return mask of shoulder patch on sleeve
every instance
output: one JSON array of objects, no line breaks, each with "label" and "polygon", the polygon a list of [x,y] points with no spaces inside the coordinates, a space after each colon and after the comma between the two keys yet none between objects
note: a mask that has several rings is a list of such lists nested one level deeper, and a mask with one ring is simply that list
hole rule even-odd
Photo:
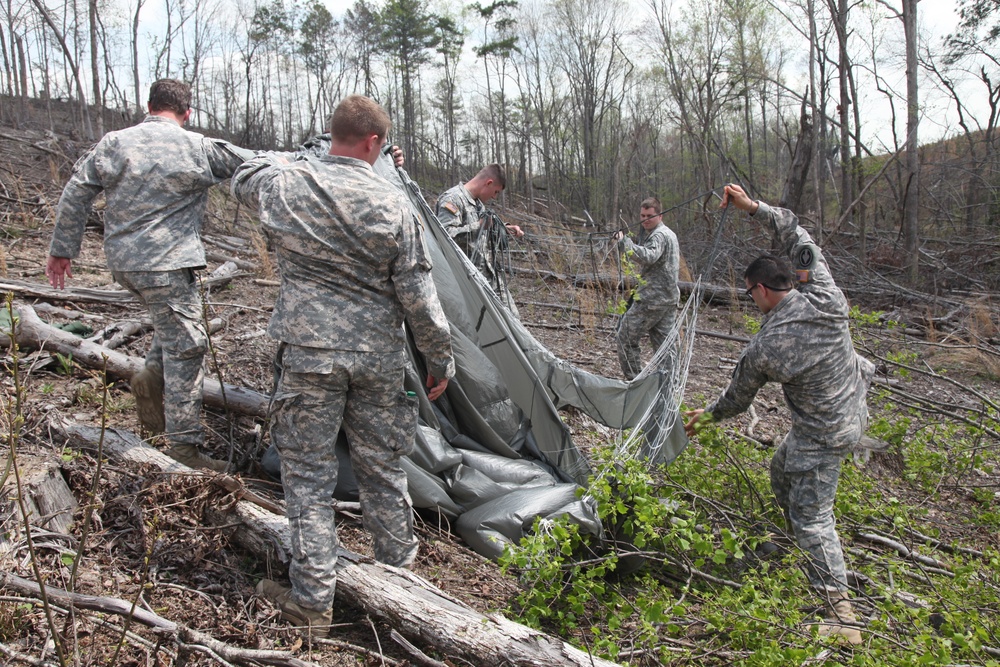
[{"label": "shoulder patch on sleeve", "polygon": [[458,207],[454,203],[450,202],[443,202],[441,206],[454,215],[458,215]]}]

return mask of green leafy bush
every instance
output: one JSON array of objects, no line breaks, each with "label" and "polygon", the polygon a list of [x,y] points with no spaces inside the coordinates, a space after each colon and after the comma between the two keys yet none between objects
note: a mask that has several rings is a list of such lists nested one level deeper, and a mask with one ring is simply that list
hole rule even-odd
[{"label": "green leafy bush", "polygon": [[[919,428],[913,415],[875,419],[870,432],[890,443],[889,457],[902,456],[904,471],[922,493],[914,501],[888,493],[868,469],[845,462],[835,507],[848,566],[858,576],[855,605],[864,622],[864,645],[850,650],[815,632],[821,601],[804,576],[805,556],[782,530],[783,519],[768,486],[770,451],[715,424],[706,424],[686,452],[668,467],[654,470],[644,463],[603,448],[594,455],[597,474],[586,491],[606,527],[602,540],[581,534],[576,525],[564,520],[537,521],[533,534],[505,552],[500,563],[524,585],[510,612],[530,625],[563,635],[587,650],[627,665],[746,665],[773,667],[803,663],[881,666],[972,664],[1000,665],[1000,556],[994,551],[935,550],[913,535],[941,539],[933,514],[921,502],[928,488],[953,473],[948,468],[988,465],[974,447],[941,460],[941,439],[966,444],[972,432],[960,425]],[[877,534],[908,546],[909,556],[866,541],[861,534]],[[968,519],[990,523],[987,508],[992,496],[984,492],[972,500],[982,511]]]}]

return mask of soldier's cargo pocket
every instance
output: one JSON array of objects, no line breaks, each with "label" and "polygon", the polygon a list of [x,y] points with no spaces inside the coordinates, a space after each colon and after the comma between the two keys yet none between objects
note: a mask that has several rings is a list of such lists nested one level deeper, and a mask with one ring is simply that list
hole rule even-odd
[{"label": "soldier's cargo pocket", "polygon": [[391,447],[393,451],[392,458],[399,458],[412,452],[414,448],[419,404],[416,394],[412,392],[399,392],[395,408],[395,416],[391,436]]}]

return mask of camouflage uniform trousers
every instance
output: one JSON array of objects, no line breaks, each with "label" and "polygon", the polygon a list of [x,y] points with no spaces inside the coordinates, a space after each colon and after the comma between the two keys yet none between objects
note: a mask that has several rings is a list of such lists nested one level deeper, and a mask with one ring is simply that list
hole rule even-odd
[{"label": "camouflage uniform trousers", "polygon": [[164,415],[167,439],[172,444],[202,445],[204,438],[201,417],[204,377],[203,361],[207,350],[208,339],[204,325],[202,300],[192,268],[158,272],[112,272],[116,281],[136,296],[150,312],[154,333],[150,349],[146,356],[145,365],[160,372],[164,379]]},{"label": "camouflage uniform trousers", "polygon": [[676,320],[677,307],[673,304],[659,305],[651,305],[640,301],[633,301],[619,322],[616,334],[618,345],[618,354],[621,367],[626,380],[631,380],[639,374],[643,367],[639,344],[642,337],[648,334],[654,353],[662,345],[667,338]]},{"label": "camouflage uniform trousers", "polygon": [[791,434],[789,434],[778,448],[771,461],[770,472],[772,489],[799,546],[810,556],[808,575],[811,585],[821,591],[832,593],[848,590],[845,565],[841,542],[837,533],[833,509],[843,458],[839,453],[830,453],[817,458],[815,466],[803,472],[791,472],[785,470]]},{"label": "camouflage uniform trousers", "polygon": [[276,359],[279,376],[272,412],[271,438],[279,453],[292,545],[289,574],[296,603],[321,611],[332,607],[335,591],[338,542],[332,501],[339,471],[334,445],[342,423],[350,444],[351,462],[358,484],[365,528],[373,535],[376,560],[393,566],[406,567],[414,562],[418,543],[413,531],[412,507],[400,458],[413,449],[416,425],[416,408],[405,400],[404,385],[405,352],[376,353],[329,350],[281,344]]}]

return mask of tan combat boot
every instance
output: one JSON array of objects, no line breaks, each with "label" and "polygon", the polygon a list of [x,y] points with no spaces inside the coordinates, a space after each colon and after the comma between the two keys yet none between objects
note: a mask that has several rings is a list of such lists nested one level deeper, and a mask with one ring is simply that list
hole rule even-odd
[{"label": "tan combat boot", "polygon": [[133,375],[130,381],[130,387],[135,398],[138,417],[144,429],[153,434],[163,433],[165,429],[165,422],[163,400],[164,379],[161,371],[156,368],[147,367]]},{"label": "tan combat boot", "polygon": [[207,469],[218,472],[225,472],[228,466],[226,462],[210,458],[198,450],[197,446],[190,444],[175,444],[163,453],[178,462],[195,469]]},{"label": "tan combat boot", "polygon": [[320,611],[301,606],[291,599],[292,589],[269,579],[262,579],[256,586],[257,594],[269,600],[279,609],[282,620],[294,625],[308,630],[312,636],[320,638],[327,637],[332,620],[332,608],[325,611]]},{"label": "tan combat boot", "polygon": [[850,600],[842,598],[831,604],[827,602],[823,621],[818,628],[819,636],[830,636],[854,645],[862,644],[862,636],[860,630],[856,627],[857,619]]}]

